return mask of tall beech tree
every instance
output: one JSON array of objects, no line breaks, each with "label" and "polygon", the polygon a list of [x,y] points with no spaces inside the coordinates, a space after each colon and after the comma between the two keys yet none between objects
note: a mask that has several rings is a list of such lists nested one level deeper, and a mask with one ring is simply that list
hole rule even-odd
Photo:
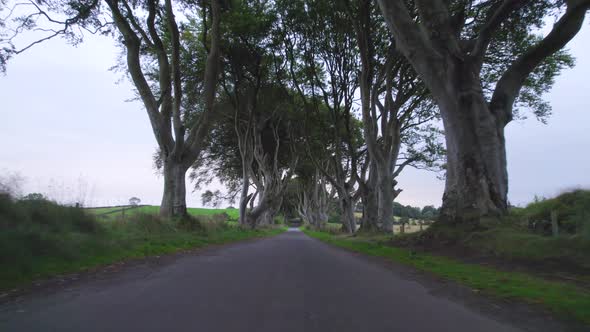
[{"label": "tall beech tree", "polygon": [[[531,104],[531,91],[544,92],[551,86],[553,78],[564,65],[562,49],[580,30],[590,5],[590,0],[537,1],[517,0],[447,1],[439,0],[416,0],[411,3],[401,0],[376,0],[399,50],[406,57],[430,91],[440,110],[445,130],[447,154],[446,183],[440,220],[449,223],[475,223],[484,215],[503,215],[507,210],[508,177],[506,159],[504,128],[513,118],[514,106],[520,102]],[[561,15],[548,34],[540,37],[534,34],[552,14]],[[545,106],[536,99],[532,106]],[[547,107],[536,110],[546,113]],[[496,78],[495,83],[484,82]]]},{"label": "tall beech tree", "polygon": [[[199,3],[152,0],[138,1],[117,0],[64,1],[27,2],[18,9],[26,8],[24,13],[13,21],[17,26],[15,35],[2,40],[9,45],[2,48],[2,65],[11,56],[19,53],[43,41],[62,35],[76,41],[81,41],[75,32],[77,28],[92,29],[108,34],[113,26],[125,52],[126,69],[146,110],[158,145],[159,155],[164,177],[164,190],[160,211],[161,215],[167,217],[183,217],[187,215],[185,178],[187,170],[198,158],[202,148],[202,143],[209,132],[218,81],[221,7],[219,0],[204,1]],[[206,55],[192,60],[201,62],[202,79],[187,75],[181,60],[186,53],[184,36],[194,39],[190,34],[186,35],[177,19],[189,13],[195,14],[201,10],[202,40]],[[14,46],[14,40],[21,31],[41,29],[49,34],[19,49]],[[44,19],[48,27],[40,26],[39,19]],[[187,91],[190,87],[198,91]],[[180,9],[186,11],[178,15]]]},{"label": "tall beech tree", "polygon": [[359,142],[355,141],[353,108],[354,104],[354,93],[358,86],[357,72],[358,60],[355,44],[353,30],[344,14],[343,2],[332,3],[328,1],[312,1],[300,2],[280,1],[279,5],[281,16],[282,33],[294,90],[298,91],[306,111],[318,113],[324,108],[329,112],[329,125],[325,130],[331,134],[329,166],[320,163],[316,156],[309,154],[316,166],[335,189],[341,206],[341,218],[344,229],[351,234],[356,230],[354,214],[355,198],[355,188],[357,184],[357,163]]},{"label": "tall beech tree", "polygon": [[[255,95],[244,86],[238,91],[229,91],[217,101],[217,115],[221,116],[214,126],[204,154],[199,162],[195,164],[191,176],[199,185],[216,178],[228,187],[229,195],[214,194],[215,200],[239,197],[240,203],[240,223],[245,226],[254,227],[263,224],[270,224],[281,207],[284,192],[296,169],[301,151],[301,132],[296,125],[301,119],[301,112],[296,112],[288,92],[283,88],[270,85],[262,86]],[[251,98],[256,98],[256,102],[252,103]]]},{"label": "tall beech tree", "polygon": [[[431,100],[430,95],[422,82],[406,60],[395,48],[395,44],[392,38],[388,38],[385,24],[371,0],[361,0],[348,2],[348,11],[351,20],[350,24],[354,27],[361,65],[359,81],[364,137],[370,159],[369,175],[366,181],[359,183],[363,198],[365,209],[363,226],[368,229],[375,229],[379,221],[383,230],[391,232],[393,227],[393,202],[402,190],[396,188],[397,183],[396,178],[408,165],[425,168],[435,168],[444,151],[437,138],[439,132],[431,124],[439,115]],[[377,217],[367,216],[373,211],[378,211]]]},{"label": "tall beech tree", "polygon": [[[325,177],[336,190],[341,204],[344,227],[349,231],[354,231],[354,206],[359,198],[365,206],[362,223],[363,229],[375,229],[379,227],[391,231],[393,220],[393,202],[400,190],[395,187],[397,183],[395,179],[407,165],[422,167],[433,166],[443,151],[436,139],[438,132],[429,123],[438,116],[427,90],[403,56],[395,50],[393,39],[388,36],[387,26],[374,5],[369,1],[346,0],[335,3],[322,0],[301,2],[279,2],[285,46],[285,56],[290,64],[289,68],[294,88],[300,94],[309,113],[317,113],[325,109],[330,115],[325,131],[331,133],[329,152],[330,164],[316,162]],[[356,138],[356,115],[359,110],[357,98],[360,91],[362,123],[358,122],[365,132]],[[312,121],[322,124],[313,116]],[[310,155],[318,160],[317,154]]]},{"label": "tall beech tree", "polygon": [[[284,60],[274,54],[279,44],[279,40],[270,37],[276,22],[276,15],[266,1],[249,0],[235,3],[231,14],[223,25],[224,41],[222,48],[222,56],[224,67],[221,83],[223,97],[233,114],[233,127],[241,163],[240,222],[251,226],[270,223],[281,205],[283,193],[297,163],[297,131],[293,122],[296,105],[287,86],[281,83]],[[248,192],[252,186],[256,189],[254,193]],[[247,206],[250,201],[252,208],[248,211]],[[253,205],[255,198],[257,203]]]}]

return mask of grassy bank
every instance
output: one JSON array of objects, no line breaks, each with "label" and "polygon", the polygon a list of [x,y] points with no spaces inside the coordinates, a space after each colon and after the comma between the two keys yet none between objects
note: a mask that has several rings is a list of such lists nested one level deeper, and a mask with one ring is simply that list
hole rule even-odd
[{"label": "grassy bank", "polygon": [[198,220],[183,221],[163,220],[154,215],[142,213],[136,213],[124,219],[106,220],[99,220],[82,209],[61,206],[45,201],[15,201],[6,196],[0,196],[0,289],[7,289],[25,285],[34,280],[82,270],[127,259],[170,253],[185,249],[198,248],[213,244],[219,244],[251,238],[274,235],[283,232],[283,228],[272,228],[255,230],[241,229],[236,225],[214,218],[202,217]]},{"label": "grassy bank", "polygon": [[304,230],[306,234],[327,243],[365,254],[389,259],[441,277],[461,283],[490,295],[506,299],[516,299],[535,304],[540,304],[560,315],[574,318],[590,325],[590,292],[570,284],[546,280],[522,273],[502,271],[474,264],[467,264],[445,257],[424,253],[417,253],[407,249],[388,246],[370,238],[354,237]]}]

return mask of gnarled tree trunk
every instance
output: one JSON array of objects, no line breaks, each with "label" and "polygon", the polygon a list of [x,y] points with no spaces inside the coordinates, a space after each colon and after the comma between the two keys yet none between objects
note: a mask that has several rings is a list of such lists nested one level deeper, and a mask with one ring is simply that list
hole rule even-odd
[{"label": "gnarled tree trunk", "polygon": [[447,167],[446,182],[441,213],[441,221],[459,223],[463,222],[478,221],[480,217],[487,215],[502,215],[507,209],[508,177],[507,173],[504,131],[504,126],[490,110],[485,100],[479,79],[472,74],[473,70],[469,67],[457,69],[463,75],[458,75],[452,87],[454,93],[444,96],[438,96],[438,101],[444,123],[447,152]]},{"label": "gnarled tree trunk", "polygon": [[240,199],[239,212],[239,221],[240,225],[246,225],[247,223],[246,217],[247,211],[247,207],[248,203],[252,198],[252,196],[248,194],[250,183],[248,168],[242,167],[243,174],[242,177],[242,186]]},{"label": "gnarled tree trunk", "polygon": [[363,215],[360,230],[365,231],[379,231],[378,219],[379,221],[378,210],[379,200],[377,191],[373,187],[364,192],[361,196],[361,200],[363,204]]},{"label": "gnarled tree trunk", "polygon": [[272,221],[282,202],[282,192],[275,192],[272,190],[265,190],[261,195],[257,205],[250,211],[246,215],[246,222],[250,227],[254,228],[259,225],[265,225],[272,224],[271,220]]},{"label": "gnarled tree trunk", "polygon": [[321,176],[320,172],[317,168],[315,173],[311,178],[308,183],[304,184],[300,187],[299,199],[297,210],[299,215],[305,223],[319,229],[323,228],[328,219],[328,193],[325,186],[325,179]]},{"label": "gnarled tree trunk", "polygon": [[392,175],[390,171],[383,172],[379,172],[379,183],[378,187],[379,193],[378,197],[379,201],[378,206],[378,210],[379,220],[381,220],[382,224],[381,228],[387,232],[393,232],[393,203],[396,195],[394,195],[393,188],[394,184]]},{"label": "gnarled tree trunk", "polygon": [[378,176],[376,170],[375,163],[371,162],[368,179],[365,181],[359,180],[359,192],[362,204],[363,204],[363,214],[361,222],[360,230],[370,232],[379,230],[379,191],[377,187],[378,181]]},{"label": "gnarled tree trunk", "polygon": [[343,230],[352,235],[356,230],[356,223],[354,215],[354,200],[350,195],[348,191],[338,190],[338,194],[340,203],[341,211],[341,221]]},{"label": "gnarled tree trunk", "polygon": [[164,161],[163,169],[164,177],[164,191],[160,211],[160,215],[164,217],[171,217],[171,216],[183,218],[187,216],[186,197],[186,191],[185,178],[188,167],[184,164],[173,159],[172,157]]}]

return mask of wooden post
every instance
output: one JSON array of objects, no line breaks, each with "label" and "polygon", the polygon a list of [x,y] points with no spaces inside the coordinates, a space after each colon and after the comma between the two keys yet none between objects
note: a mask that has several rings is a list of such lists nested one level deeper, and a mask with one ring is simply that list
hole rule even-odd
[{"label": "wooden post", "polygon": [[551,217],[552,235],[554,236],[558,236],[559,231],[558,222],[558,216],[557,211],[551,211]]}]

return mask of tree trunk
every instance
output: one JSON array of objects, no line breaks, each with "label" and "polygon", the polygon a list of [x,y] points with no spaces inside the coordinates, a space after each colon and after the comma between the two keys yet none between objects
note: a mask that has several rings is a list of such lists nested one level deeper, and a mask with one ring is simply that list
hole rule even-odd
[{"label": "tree trunk", "polygon": [[263,213],[257,222],[257,225],[260,226],[265,226],[272,225],[274,222],[274,214],[272,210],[273,209],[268,209]]},{"label": "tree trunk", "polygon": [[179,162],[169,157],[164,162],[164,192],[160,209],[160,216],[168,218],[173,217],[178,217],[182,218],[187,217],[186,198],[186,193],[185,176],[188,169],[182,162]]},{"label": "tree trunk", "polygon": [[437,96],[437,101],[444,121],[447,155],[447,167],[446,182],[440,221],[451,223],[477,223],[482,216],[504,214],[507,209],[508,176],[506,166],[506,157],[504,133],[504,125],[492,114],[484,97],[479,78],[474,75],[471,68],[465,66],[456,70],[458,74],[454,81],[453,91],[445,96]]},{"label": "tree trunk", "polygon": [[328,193],[325,187],[325,181],[322,177],[319,170],[316,169],[316,172],[313,181],[312,200],[308,204],[312,209],[311,213],[313,216],[312,218],[319,229],[324,228],[328,220],[328,208],[329,210]]},{"label": "tree trunk", "polygon": [[378,206],[379,210],[379,218],[382,223],[381,227],[383,231],[389,232],[393,232],[393,203],[395,199],[393,189],[394,184],[393,182],[393,178],[390,171],[387,169],[379,171],[379,202]]},{"label": "tree trunk", "polygon": [[274,219],[279,209],[282,202],[282,200],[279,201],[281,202],[274,202],[270,204],[272,204],[261,216],[257,222],[257,225],[264,225],[266,226],[275,224]]},{"label": "tree trunk", "polygon": [[379,201],[377,193],[374,187],[372,185],[371,188],[367,188],[366,192],[362,194],[363,210],[363,216],[361,224],[361,230],[370,232],[379,230],[378,222],[379,218],[378,211],[378,201]]},{"label": "tree trunk", "polygon": [[346,195],[340,199],[342,212],[341,219],[344,231],[348,232],[349,234],[353,234],[356,230],[356,224],[354,214],[354,203],[350,196]]},{"label": "tree trunk", "polygon": [[379,193],[377,189],[378,181],[378,175],[376,171],[375,162],[371,162],[368,179],[365,181],[359,179],[359,188],[361,199],[363,206],[363,214],[361,222],[361,230],[371,232],[379,230]]},{"label": "tree trunk", "polygon": [[240,201],[239,210],[239,223],[243,226],[247,224],[247,217],[246,219],[247,211],[247,207],[248,201],[253,197],[248,196],[249,186],[249,181],[248,170],[246,167],[242,167],[243,172],[242,181],[243,181],[242,186]]},{"label": "tree trunk", "polygon": [[268,192],[265,187],[265,191],[261,192],[259,201],[257,206],[247,213],[246,217],[247,223],[251,228],[255,228],[257,225],[262,224],[268,221],[267,212],[271,211],[275,209],[277,202],[280,206],[281,201],[277,201],[279,198]]}]

